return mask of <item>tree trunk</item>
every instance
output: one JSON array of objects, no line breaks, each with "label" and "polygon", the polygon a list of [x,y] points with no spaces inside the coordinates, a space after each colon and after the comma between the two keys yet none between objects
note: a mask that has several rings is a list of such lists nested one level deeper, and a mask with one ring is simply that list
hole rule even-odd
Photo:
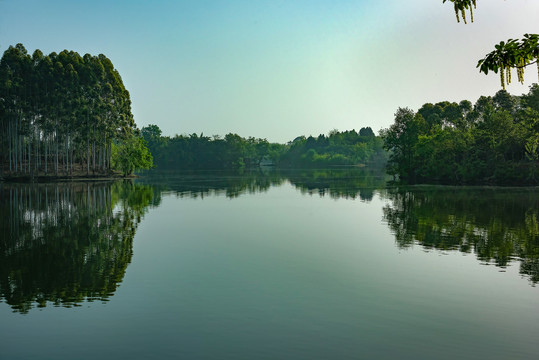
[{"label": "tree trunk", "polygon": [[58,175],[59,167],[59,146],[58,131],[56,131],[56,146],[55,163],[55,171],[56,175]]},{"label": "tree trunk", "polygon": [[89,176],[89,171],[90,155],[89,138],[89,115],[87,112],[87,128],[86,126],[87,132],[87,159],[86,157],[87,163],[87,176]]},{"label": "tree trunk", "polygon": [[12,148],[13,144],[12,133],[12,125],[10,121],[8,124],[8,130],[9,136],[8,134],[9,142],[8,144],[9,148],[9,166],[10,174],[13,170],[12,163],[13,153]]},{"label": "tree trunk", "polygon": [[31,173],[31,137],[28,137],[28,164],[27,169],[28,167],[28,173]]},{"label": "tree trunk", "polygon": [[94,174],[95,172],[95,166],[96,148],[95,139],[93,142],[93,160],[92,158],[93,163],[92,166]]},{"label": "tree trunk", "polygon": [[44,161],[45,165],[45,174],[47,174],[48,170],[48,155],[47,151],[48,147],[47,146],[48,142],[47,140],[49,139],[45,139],[44,143],[45,149],[44,148],[45,157]]}]

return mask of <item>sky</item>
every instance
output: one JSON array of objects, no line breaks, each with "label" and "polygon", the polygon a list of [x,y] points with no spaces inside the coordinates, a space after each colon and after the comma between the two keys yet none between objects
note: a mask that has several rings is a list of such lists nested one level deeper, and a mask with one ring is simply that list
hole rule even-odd
[{"label": "sky", "polygon": [[[482,95],[493,95],[501,88],[498,74],[480,74],[475,64],[503,40],[521,38],[524,33],[539,33],[539,0],[478,0],[472,24],[457,23],[452,4],[435,0],[153,0],[0,0],[0,52],[21,42],[31,54],[36,48],[47,54],[65,49],[94,55],[105,54],[118,70],[131,97],[133,115],[139,128],[152,124],[158,125],[165,135],[201,133],[208,136],[236,133],[244,137],[266,138],[271,142],[285,143],[299,136],[326,134],[333,129],[343,131],[370,126],[376,132],[391,125],[398,107],[418,109],[425,103],[468,100],[474,102]],[[531,82],[538,82],[536,67],[532,66],[526,73],[524,85],[515,82],[506,88],[512,95],[527,93]]]}]

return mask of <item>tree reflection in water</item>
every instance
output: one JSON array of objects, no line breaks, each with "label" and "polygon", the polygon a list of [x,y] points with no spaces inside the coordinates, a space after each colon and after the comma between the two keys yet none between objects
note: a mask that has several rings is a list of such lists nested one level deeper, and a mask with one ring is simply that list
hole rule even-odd
[{"label": "tree reflection in water", "polygon": [[136,182],[41,184],[0,184],[0,299],[7,303],[17,312],[26,313],[35,306],[44,308],[48,304],[67,307],[78,306],[85,301],[107,301],[121,282],[132,257],[133,238],[138,225],[149,208],[160,204],[162,194],[173,194],[179,197],[203,197],[219,193],[233,199],[247,193],[263,192],[287,182],[306,194],[370,201],[375,193],[389,200],[383,210],[384,219],[395,236],[397,247],[406,248],[418,243],[426,248],[474,253],[479,260],[504,267],[516,260],[520,261],[520,273],[534,284],[539,281],[539,191],[526,189],[423,187],[385,189],[385,179],[378,174],[359,169],[344,170],[274,171],[237,174],[168,174],[162,178],[149,177]]},{"label": "tree reflection in water", "polygon": [[304,193],[326,195],[337,197],[371,199],[377,186],[383,186],[384,182],[363,169],[350,169],[345,171],[331,170],[299,171],[265,171],[238,173],[212,172],[155,174],[133,182],[26,184],[14,184],[0,183],[0,299],[6,302],[17,312],[26,313],[35,306],[44,308],[49,302],[56,306],[70,307],[78,306],[85,301],[108,301],[124,277],[127,266],[131,262],[133,241],[137,227],[148,208],[159,205],[162,193],[172,193],[181,198],[186,197],[202,198],[217,194],[223,194],[232,199],[244,194],[263,192],[274,186],[278,186],[288,181]]},{"label": "tree reflection in water", "polygon": [[0,297],[17,312],[26,313],[35,306],[44,308],[48,303],[66,307],[79,306],[84,301],[107,301],[122,281],[127,265],[131,262],[133,239],[138,224],[150,205],[158,205],[160,197],[153,187],[126,182],[103,183],[0,184]]},{"label": "tree reflection in water", "polygon": [[368,202],[372,200],[376,190],[385,187],[386,179],[385,173],[378,171],[373,171],[362,168],[349,168],[351,169],[313,170],[306,170],[286,173],[287,178],[295,187],[300,189],[304,193],[312,195],[317,193],[321,196],[329,196],[334,199],[343,198],[350,199],[354,199],[358,198],[363,201]]},{"label": "tree reflection in water", "polygon": [[274,186],[279,186],[288,182],[305,194],[317,194],[321,196],[329,196],[333,198],[347,198],[352,199],[359,198],[365,201],[371,201],[377,189],[385,188],[386,176],[383,170],[373,170],[352,167],[354,168],[282,170],[277,169],[239,172],[207,171],[175,173],[171,172],[152,172],[140,180],[144,183],[155,184],[161,184],[170,192],[181,198],[185,197],[194,198],[203,198],[210,195],[223,194],[229,198],[235,198],[244,194],[264,192]]},{"label": "tree reflection in water", "polygon": [[535,189],[470,188],[436,187],[392,188],[386,193],[390,202],[384,208],[384,219],[395,236],[397,247],[406,248],[419,243],[422,247],[443,250],[457,250],[467,253],[474,253],[481,262],[492,263],[500,267],[505,267],[515,260],[520,261],[520,273],[529,279],[534,286],[539,280],[539,225],[538,221],[539,203],[539,192]]}]

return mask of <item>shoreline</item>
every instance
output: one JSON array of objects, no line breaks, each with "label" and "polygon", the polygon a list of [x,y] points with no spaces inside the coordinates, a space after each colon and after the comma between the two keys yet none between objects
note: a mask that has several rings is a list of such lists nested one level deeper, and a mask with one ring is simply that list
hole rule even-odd
[{"label": "shoreline", "polygon": [[20,183],[59,182],[70,182],[75,181],[79,182],[84,181],[104,181],[125,180],[139,178],[136,174],[125,176],[120,173],[108,173],[106,174],[84,175],[79,174],[67,175],[29,175],[25,174],[17,175],[0,175],[0,182]]}]

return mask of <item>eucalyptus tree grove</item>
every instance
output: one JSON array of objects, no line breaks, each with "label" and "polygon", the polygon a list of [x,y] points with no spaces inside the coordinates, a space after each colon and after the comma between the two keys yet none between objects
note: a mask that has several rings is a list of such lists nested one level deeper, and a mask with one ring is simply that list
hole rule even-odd
[{"label": "eucalyptus tree grove", "polygon": [[111,158],[114,142],[124,141],[134,136],[136,128],[131,111],[130,97],[117,70],[105,55],[93,56],[89,54],[81,56],[76,52],[66,50],[45,55],[38,49],[31,56],[21,43],[7,48],[0,61],[0,163],[4,173],[34,175],[50,174],[59,175],[104,173],[111,169]]}]

